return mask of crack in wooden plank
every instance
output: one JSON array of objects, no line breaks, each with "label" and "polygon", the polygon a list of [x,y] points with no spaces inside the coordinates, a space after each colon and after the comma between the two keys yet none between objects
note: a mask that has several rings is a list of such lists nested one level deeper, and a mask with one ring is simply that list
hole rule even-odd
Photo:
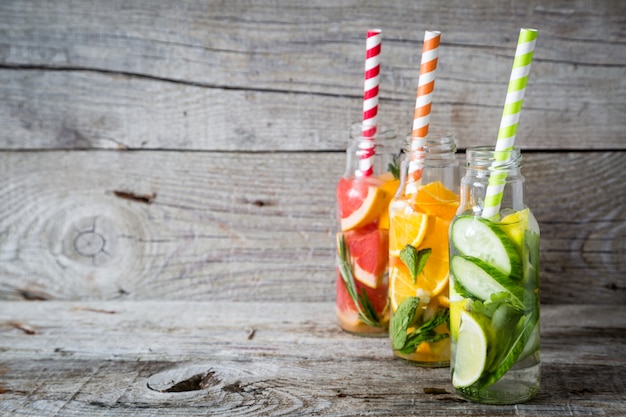
[{"label": "crack in wooden plank", "polygon": [[146,204],[151,204],[155,201],[156,197],[156,193],[138,194],[131,192],[115,190],[113,192],[117,197],[128,200]]}]

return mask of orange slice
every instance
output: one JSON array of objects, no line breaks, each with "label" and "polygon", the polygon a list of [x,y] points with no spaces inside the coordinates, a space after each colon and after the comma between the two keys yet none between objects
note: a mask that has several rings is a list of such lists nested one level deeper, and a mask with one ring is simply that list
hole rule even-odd
[{"label": "orange slice", "polygon": [[382,229],[389,229],[389,210],[388,208],[391,201],[395,195],[400,184],[400,180],[394,178],[393,174],[389,173],[385,173],[378,178],[382,181],[381,189],[386,192],[386,198],[384,204],[384,208],[381,212],[378,222],[378,227]]},{"label": "orange slice", "polygon": [[449,269],[449,260],[446,258],[437,258],[431,255],[428,259],[421,274],[417,278],[417,284],[422,290],[427,292],[434,296],[440,294],[447,285],[449,277],[448,273]]},{"label": "orange slice", "polygon": [[416,353],[424,355],[432,355],[433,351],[432,353],[431,347],[429,343],[427,343],[423,342],[419,344],[416,350]]},{"label": "orange slice", "polygon": [[[438,296],[439,304],[446,307],[449,307],[449,300],[443,300],[448,298],[449,292],[449,274],[446,274],[445,279],[439,281],[431,293],[433,297]],[[447,305],[442,304],[447,302]]]},{"label": "orange slice", "polygon": [[437,301],[439,305],[446,308],[450,308],[450,301],[448,296],[444,295],[440,295],[437,297]]},{"label": "orange slice", "polygon": [[[431,299],[442,295],[447,297],[448,279],[448,263],[434,259],[430,256],[421,274],[418,276],[415,285],[408,269],[401,261],[398,257],[391,257],[389,262],[390,266],[390,270],[389,295],[392,308],[394,312],[406,297],[427,297]],[[445,300],[438,298],[436,300],[439,305],[444,305]]]},{"label": "orange slice", "polygon": [[421,246],[424,248],[431,248],[433,257],[443,259],[449,257],[449,229],[450,221],[435,216],[431,221],[427,234],[423,240]]},{"label": "orange slice", "polygon": [[393,215],[394,221],[390,224],[389,237],[389,253],[393,256],[398,256],[401,250],[408,244],[416,248],[418,248],[426,236],[429,226],[429,216],[423,213],[412,211],[407,202],[404,207],[400,204],[396,204],[391,206],[390,210],[394,211]]},{"label": "orange slice", "polygon": [[419,210],[432,216],[436,216],[444,219],[451,220],[454,216],[459,206],[459,196],[445,187],[440,181],[436,181],[427,184],[421,187],[414,199],[414,203]]},{"label": "orange slice", "polygon": [[390,260],[390,265],[395,265],[390,267],[389,296],[392,309],[395,312],[403,300],[408,297],[413,297],[417,295],[417,286],[413,284],[413,280],[407,267],[396,257],[397,261]]}]

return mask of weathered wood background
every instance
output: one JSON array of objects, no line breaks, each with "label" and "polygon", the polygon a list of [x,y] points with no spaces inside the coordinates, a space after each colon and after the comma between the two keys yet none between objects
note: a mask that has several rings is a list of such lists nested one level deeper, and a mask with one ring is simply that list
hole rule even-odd
[{"label": "weathered wood background", "polygon": [[342,172],[349,125],[360,117],[365,29],[376,26],[383,29],[381,117],[409,132],[424,29],[443,31],[431,125],[455,130],[461,147],[494,143],[519,29],[526,25],[540,30],[517,141],[524,150],[529,203],[541,223],[543,303],[623,303],[626,299],[626,185],[626,87],[625,4],[621,1],[442,2],[438,1],[337,2],[140,1],[78,2],[4,1],[0,5],[0,297],[7,299],[34,298],[58,299],[331,300],[333,296],[334,183]]},{"label": "weathered wood background", "polygon": [[[626,411],[623,376],[626,371],[624,322],[626,285],[626,1],[532,0],[521,2],[486,0],[308,1],[114,0],[0,0],[0,414],[7,415],[307,415],[623,415]],[[333,324],[335,203],[333,186],[343,171],[349,125],[361,116],[365,31],[376,26],[383,30],[380,118],[406,132],[410,130],[424,30],[442,30],[431,126],[455,131],[462,157],[467,146],[495,143],[519,28],[532,26],[540,32],[516,142],[523,150],[528,202],[541,224],[541,300],[545,307],[542,332],[545,383],[537,399],[525,408],[472,406],[451,394],[447,371],[410,368],[392,360],[383,340],[355,339],[339,331]],[[180,373],[202,370],[211,388],[177,396],[146,390],[146,382],[161,387],[154,374],[188,364]],[[420,390],[443,387],[443,398]]]}]

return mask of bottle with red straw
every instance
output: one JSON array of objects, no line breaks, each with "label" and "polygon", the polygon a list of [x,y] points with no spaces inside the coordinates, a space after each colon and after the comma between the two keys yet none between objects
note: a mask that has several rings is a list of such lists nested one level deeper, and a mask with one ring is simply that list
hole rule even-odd
[{"label": "bottle with red straw", "polygon": [[390,205],[389,262],[390,337],[394,355],[424,367],[438,367],[447,366],[450,360],[448,275],[449,271],[448,248],[448,227],[458,208],[458,165],[455,158],[456,145],[454,135],[445,133],[429,134],[431,107],[434,90],[441,32],[425,31],[412,130],[410,137],[410,151],[403,164],[400,190]]},{"label": "bottle with red straw", "polygon": [[351,142],[347,150],[347,164],[345,172],[338,182],[336,190],[339,222],[339,230],[336,236],[337,251],[336,306],[338,322],[341,328],[352,333],[365,336],[387,336],[389,316],[388,301],[388,237],[389,221],[387,208],[399,184],[398,173],[398,162],[403,140],[398,137],[394,129],[379,123],[379,92],[380,76],[381,30],[375,29],[367,32],[364,86],[363,97],[363,116],[361,122],[354,124],[350,132]]}]

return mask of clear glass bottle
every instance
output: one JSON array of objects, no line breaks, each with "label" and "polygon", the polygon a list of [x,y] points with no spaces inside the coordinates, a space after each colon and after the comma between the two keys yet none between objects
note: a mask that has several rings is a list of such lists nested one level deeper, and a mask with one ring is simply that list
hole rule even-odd
[{"label": "clear glass bottle", "polygon": [[371,161],[373,165],[373,174],[366,176],[361,174],[362,155],[368,151],[361,136],[362,126],[359,122],[351,127],[345,174],[338,181],[336,192],[338,208],[339,230],[336,236],[337,246],[336,311],[339,325],[344,331],[363,336],[380,336],[384,338],[387,334],[389,317],[388,308],[388,231],[389,227],[388,206],[400,182],[398,178],[400,157],[403,148],[402,139],[398,137],[395,128],[380,125],[374,139],[375,153]]},{"label": "clear glass bottle", "polygon": [[[389,257],[390,279],[389,295],[391,316],[390,323],[390,337],[394,355],[425,367],[448,367],[450,359],[448,277],[449,273],[448,228],[458,208],[459,168],[455,155],[456,143],[453,134],[439,134],[432,132],[422,149],[412,150],[403,162],[401,187],[390,205]],[[410,180],[408,175],[410,162],[423,166],[420,181]]]},{"label": "clear glass bottle", "polygon": [[[503,153],[502,163],[494,164],[496,153],[493,147],[476,147],[467,150],[466,174],[462,180],[460,208],[450,228],[450,325],[452,348],[451,366],[452,382],[459,394],[472,401],[495,404],[511,404],[523,402],[533,397],[538,390],[540,381],[539,292],[539,225],[524,200],[524,178],[521,173],[521,152],[516,148]],[[505,177],[501,201],[495,215],[488,218],[483,218],[489,178],[496,175]]]}]

